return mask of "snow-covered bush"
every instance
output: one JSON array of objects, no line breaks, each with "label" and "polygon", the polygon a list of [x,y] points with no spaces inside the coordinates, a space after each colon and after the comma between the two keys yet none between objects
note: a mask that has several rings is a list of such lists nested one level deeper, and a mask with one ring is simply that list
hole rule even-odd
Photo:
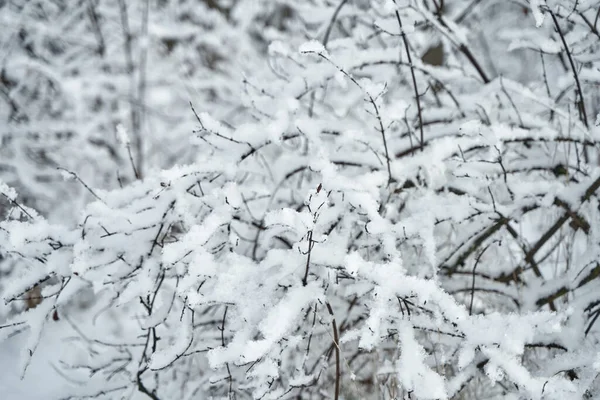
[{"label": "snow-covered bush", "polygon": [[[257,54],[242,27],[226,18],[226,9],[219,11],[203,1],[35,0],[0,2],[0,46],[3,50],[0,69],[0,117],[3,122],[0,132],[0,175],[5,182],[17,188],[26,204],[34,206],[47,217],[59,221],[73,217],[73,206],[79,210],[94,197],[78,182],[63,183],[63,175],[73,177],[72,173],[92,187],[116,188],[157,167],[171,166],[176,162],[191,161],[187,143],[194,119],[189,106],[190,100],[221,119],[240,106],[233,101],[239,93],[240,70],[233,67]],[[130,145],[126,148],[120,144],[116,133],[121,124],[130,136]]]},{"label": "snow-covered bush", "polygon": [[[19,276],[11,279],[2,293],[12,303],[36,286],[41,286],[43,301],[37,307],[9,318],[0,329],[3,338],[18,330],[29,336],[22,358],[23,374],[34,360],[36,347],[48,335],[63,336],[65,348],[56,366],[73,383],[71,398],[202,399],[206,398],[305,399],[479,399],[483,398],[540,399],[595,398],[600,395],[597,320],[600,311],[598,244],[600,171],[598,165],[598,131],[592,116],[598,114],[598,1],[406,1],[238,1],[224,14],[248,35],[246,44],[269,43],[264,62],[246,69],[240,94],[218,99],[213,106],[185,110],[197,121],[192,140],[178,143],[193,159],[145,176],[113,191],[81,184],[92,198],[74,223],[51,223],[26,206],[7,185],[0,188],[12,208],[0,228],[0,249],[5,257],[19,262]],[[233,109],[228,101],[236,101],[240,111],[228,116],[219,107]],[[425,55],[435,48],[443,50],[433,64]],[[128,143],[122,127],[120,141]]]},{"label": "snow-covered bush", "polygon": [[[188,144],[195,118],[190,110],[190,101],[219,118],[227,117],[234,111],[239,112],[239,105],[235,100],[241,87],[240,70],[232,65],[256,59],[260,53],[247,33],[248,28],[228,15],[229,7],[215,8],[211,2],[185,1],[41,1],[0,2],[0,46],[3,50],[0,70],[0,180],[18,190],[21,204],[33,207],[50,222],[76,223],[80,212],[95,195],[85,187],[108,189],[118,188],[156,168],[164,168],[178,162],[192,162],[193,155]],[[0,262],[3,273],[11,274],[18,266],[13,262]],[[4,216],[6,198],[0,200],[0,215]],[[0,280],[1,287],[8,278]]]}]

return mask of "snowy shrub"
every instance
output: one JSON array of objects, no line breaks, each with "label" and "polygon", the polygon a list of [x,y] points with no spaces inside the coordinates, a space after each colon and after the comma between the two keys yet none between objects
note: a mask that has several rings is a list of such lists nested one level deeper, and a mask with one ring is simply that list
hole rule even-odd
[{"label": "snowy shrub", "polygon": [[[110,189],[121,187],[155,169],[171,166],[176,162],[191,162],[194,157],[187,140],[194,127],[194,116],[188,109],[191,100],[220,118],[226,117],[240,107],[233,100],[241,86],[239,69],[230,68],[233,54],[237,63],[259,55],[241,24],[226,16],[228,8],[216,10],[208,3],[193,1],[110,1],[84,0],[0,2],[0,47],[4,50],[0,67],[0,179],[18,191],[21,203],[33,207],[52,223],[76,223],[81,211],[95,196],[87,187]],[[9,275],[20,268],[16,260],[0,262],[1,273]],[[4,216],[5,199],[0,197],[0,215]],[[0,289],[8,278],[0,280]],[[0,308],[0,318],[6,313]]]},{"label": "snowy shrub", "polygon": [[[599,207],[598,129],[593,117],[600,112],[598,89],[598,1],[382,1],[354,0],[301,2],[236,0],[215,25],[233,22],[240,47],[268,43],[263,62],[249,56],[240,92],[175,111],[196,120],[191,140],[175,136],[185,157],[164,171],[162,162],[148,162],[144,176],[111,190],[76,180],[91,201],[64,223],[53,222],[28,207],[7,184],[0,187],[10,211],[0,226],[0,252],[19,267],[1,293],[8,303],[17,302],[34,287],[41,287],[42,302],[36,307],[8,318],[0,327],[1,338],[19,332],[28,337],[20,366],[23,375],[35,360],[36,347],[49,335],[60,336],[65,347],[55,366],[72,384],[65,398],[253,399],[567,399],[600,397],[597,318],[600,314]],[[128,149],[135,141],[122,126],[113,140]],[[155,136],[139,127],[150,140],[165,141],[169,130]],[[241,68],[233,60],[223,70]]]}]

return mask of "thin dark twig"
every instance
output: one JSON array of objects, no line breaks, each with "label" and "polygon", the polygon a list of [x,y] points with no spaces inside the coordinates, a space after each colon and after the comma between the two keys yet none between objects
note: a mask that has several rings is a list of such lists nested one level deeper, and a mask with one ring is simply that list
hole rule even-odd
[{"label": "thin dark twig", "polygon": [[596,321],[600,315],[600,309],[599,309],[594,312],[594,315],[588,326],[585,331],[585,337],[589,333]]},{"label": "thin dark twig", "polygon": [[[149,45],[149,36],[148,32],[149,16],[149,11],[150,7],[149,0],[145,0],[143,9],[142,28],[141,36],[143,41],[141,45],[139,67],[138,94],[138,101],[143,107],[145,101],[147,82],[147,65]],[[142,107],[138,112],[138,124],[135,141],[136,151],[136,164],[138,173],[137,178],[140,179],[143,174],[143,146],[142,129],[145,109]]]},{"label": "thin dark twig", "polygon": [[160,400],[160,399],[155,393],[150,391],[143,383],[141,377],[141,376],[145,371],[143,368],[142,370],[138,371],[136,378],[138,389],[140,392],[145,394],[150,398],[153,400]]},{"label": "thin dark twig", "polygon": [[459,49],[467,58],[477,71],[480,76],[485,84],[489,83],[490,81],[483,69],[473,54],[467,46],[463,44],[459,45]]},{"label": "thin dark twig", "polygon": [[195,117],[200,125],[201,129],[223,139],[224,139],[233,143],[240,144],[244,144],[248,145],[251,149],[252,150],[254,150],[254,147],[249,143],[245,142],[241,142],[237,140],[224,135],[218,132],[207,130],[202,122],[202,121],[200,117],[193,106],[192,102],[190,101],[189,103],[193,113],[194,113]]},{"label": "thin dark twig", "polygon": [[490,83],[490,80],[486,74],[482,67],[473,54],[469,48],[463,43],[457,40],[450,35],[451,29],[445,21],[443,16],[439,15],[437,19],[444,28],[448,30],[448,32],[443,31],[445,30],[440,30],[441,33],[450,39],[450,40],[469,61],[473,67],[474,67],[484,83],[486,84]]},{"label": "thin dark twig", "polygon": [[[595,25],[590,22],[581,11],[577,11],[578,14],[583,20],[590,29],[590,31],[594,34],[599,38],[600,38],[600,34],[597,29]],[[598,12],[600,12],[600,8],[599,7]],[[597,19],[598,15],[598,13],[596,16]]]},{"label": "thin dark twig", "polygon": [[469,14],[475,10],[477,6],[481,1],[482,0],[473,0],[468,6],[464,7],[462,12],[456,17],[454,21],[456,24],[460,24]]},{"label": "thin dark twig", "polygon": [[25,322],[17,322],[13,323],[4,325],[0,325],[0,329],[3,329],[18,326],[25,324]]},{"label": "thin dark twig", "polygon": [[[130,80],[130,90],[129,99],[131,103],[130,112],[131,125],[136,143],[142,143],[137,140],[140,138],[140,108],[132,105],[136,101],[135,86],[134,69],[132,45],[132,37],[129,26],[127,10],[127,7],[124,0],[119,0],[119,9],[122,28],[124,39],[124,50],[128,75]],[[128,143],[127,147],[129,159],[136,179],[140,179],[140,175],[134,161],[130,146]]]},{"label": "thin dark twig", "polygon": [[576,84],[579,97],[578,105],[580,110],[580,117],[585,127],[589,129],[587,118],[587,114],[582,89],[576,68],[565,38],[557,19],[555,15],[552,11],[549,11],[562,42],[569,61]]},{"label": "thin dark twig", "polygon": [[335,385],[334,400],[339,400],[340,389],[341,379],[341,370],[339,340],[339,335],[337,327],[336,320],[334,315],[333,310],[329,302],[326,302],[326,306],[330,315],[332,318],[332,323],[331,321],[334,337],[334,348],[336,360],[336,374]]},{"label": "thin dark twig", "polygon": [[524,128],[524,124],[520,113],[517,107],[512,98],[506,89],[503,83],[502,76],[499,76],[499,81],[501,88],[502,91],[508,99],[519,121],[519,126]]},{"label": "thin dark twig", "polygon": [[91,22],[92,22],[92,29],[96,38],[98,45],[97,52],[100,57],[104,57],[106,48],[105,41],[100,27],[99,18],[97,11],[95,7],[94,1],[88,0],[88,10]]},{"label": "thin dark twig", "polygon": [[128,158],[129,156],[130,163],[132,167],[136,179],[140,179],[141,177],[135,163],[131,149],[131,145],[129,144],[127,144]]},{"label": "thin dark twig", "polygon": [[469,307],[469,315],[472,315],[472,311],[474,298],[475,284],[476,275],[475,272],[478,265],[483,255],[491,245],[493,243],[489,243],[485,248],[484,247],[477,257],[473,268],[472,280],[471,295]]},{"label": "thin dark twig", "polygon": [[133,62],[131,40],[131,35],[128,21],[127,8],[124,0],[118,0],[121,22],[124,38],[124,47],[127,69],[128,74],[132,74],[134,69]]},{"label": "thin dark twig", "polygon": [[308,251],[306,265],[304,277],[303,276],[302,282],[303,286],[306,286],[307,284],[309,272],[311,255],[313,244],[313,239],[312,241],[313,235],[313,231],[311,230],[308,235]]},{"label": "thin dark twig", "polygon": [[[539,239],[525,256],[525,262],[533,266],[535,265],[535,256],[543,247],[562,227],[567,222],[576,214],[571,212],[566,211]],[[586,203],[600,187],[600,177],[597,177],[587,189],[580,200],[580,204]],[[510,273],[505,275],[508,277],[519,275],[524,270],[522,266],[519,266]],[[534,272],[536,276],[541,277],[541,270],[534,268]]]},{"label": "thin dark twig", "polygon": [[[219,328],[221,339],[221,343],[222,347],[225,347],[225,339],[224,335],[225,325],[227,314],[229,306],[226,306],[224,312],[222,320],[221,327]],[[230,368],[228,361],[227,363],[225,363],[228,375],[227,380],[228,378],[229,384],[229,392],[228,398],[232,400],[233,386],[233,380]]]},{"label": "thin dark twig", "polygon": [[324,35],[323,44],[324,47],[328,47],[327,46],[333,26],[335,23],[340,12],[343,7],[348,1],[349,0],[342,0],[337,7],[333,14],[329,24]]},{"label": "thin dark twig", "polygon": [[57,167],[57,169],[62,170],[70,174],[71,175],[81,183],[85,188],[89,192],[98,200],[104,203],[105,203],[103,199],[102,199],[84,182],[77,174],[62,167]]},{"label": "thin dark twig", "polygon": [[305,51],[302,53],[309,53],[316,54],[330,63],[339,71],[345,76],[355,85],[368,97],[367,101],[370,102],[374,109],[375,113],[375,117],[377,118],[379,125],[379,130],[382,136],[384,148],[386,158],[388,177],[388,185],[392,183],[395,180],[392,178],[391,165],[391,160],[389,154],[388,146],[386,137],[386,133],[376,100],[356,79],[345,70],[337,65],[329,59],[326,55],[321,52],[311,51]]},{"label": "thin dark twig", "polygon": [[409,47],[408,40],[404,31],[400,16],[398,10],[395,10],[395,14],[399,25],[401,35],[404,43],[405,49],[410,67],[411,74],[416,101],[419,121],[420,137],[420,146],[422,152],[424,148],[424,137],[423,126],[422,111],[416,78]]},{"label": "thin dark twig", "polygon": [[305,360],[307,359],[310,352],[310,348],[313,335],[314,329],[316,323],[316,319],[318,307],[318,303],[315,303],[313,315],[313,318],[311,331],[308,338],[307,345],[305,353],[306,355]]},{"label": "thin dark twig", "polygon": [[18,208],[26,215],[31,219],[34,219],[32,215],[28,212],[27,212],[25,208],[18,203],[17,201],[6,194],[2,192],[0,192],[7,200]]},{"label": "thin dark twig", "polygon": [[[335,10],[327,27],[323,40],[323,45],[326,49],[328,44],[333,27],[341,10],[348,0],[342,0],[339,4]],[[308,110],[309,117],[312,117],[314,109],[314,104],[316,96],[316,92],[314,90],[311,95],[309,111]]]}]

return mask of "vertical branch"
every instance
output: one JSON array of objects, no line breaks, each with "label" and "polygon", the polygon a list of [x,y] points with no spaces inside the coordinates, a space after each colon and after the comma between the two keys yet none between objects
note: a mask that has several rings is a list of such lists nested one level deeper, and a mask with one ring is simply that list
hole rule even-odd
[{"label": "vertical branch", "polygon": [[326,306],[330,315],[332,318],[332,326],[334,338],[334,348],[336,360],[335,384],[334,395],[334,400],[339,400],[341,377],[340,349],[339,344],[339,335],[336,320],[334,315],[333,310],[329,302],[326,302]]},{"label": "vertical branch", "polygon": [[127,150],[130,162],[131,165],[136,179],[140,179],[140,175],[138,170],[136,167],[136,163],[135,163],[131,149],[131,144],[128,143],[127,146]]},{"label": "vertical branch", "polygon": [[[224,332],[225,328],[225,324],[228,310],[228,306],[226,306],[224,312],[222,320],[221,327],[219,328],[221,339],[221,344],[223,348],[226,346],[225,341]],[[231,374],[231,370],[228,362],[226,363],[225,363],[228,375],[229,385],[228,394],[228,398],[231,399],[233,398],[233,379]]]},{"label": "vertical branch", "polygon": [[142,129],[145,111],[145,105],[144,101],[146,92],[147,81],[146,77],[147,71],[147,63],[149,43],[148,29],[149,11],[149,0],[145,0],[144,5],[142,23],[142,28],[140,42],[140,55],[139,70],[138,93],[138,126],[135,139],[136,152],[137,152],[136,162],[139,178],[143,175],[143,152]]},{"label": "vertical branch", "polygon": [[373,107],[375,112],[375,114],[379,124],[379,130],[382,136],[382,140],[383,142],[386,159],[387,170],[388,174],[388,186],[394,181],[391,170],[391,163],[386,136],[386,132],[383,123],[379,109],[374,98],[370,94],[366,92],[369,98],[369,100]]},{"label": "vertical branch", "polygon": [[[140,360],[138,364],[138,370],[136,376],[136,382],[138,391],[144,394],[153,400],[160,400],[156,393],[156,389],[150,390],[145,386],[142,379],[142,375],[148,370],[147,363],[149,361],[150,357],[146,354],[150,345],[150,341],[152,337],[151,354],[156,353],[157,343],[159,339],[156,332],[156,327],[152,327],[147,330],[146,339]],[[153,315],[154,306],[158,293],[164,282],[166,275],[164,272],[159,276],[157,277],[156,284],[152,298],[149,294],[145,301],[142,296],[139,297],[139,301],[146,310],[149,317]],[[143,368],[141,367],[145,360],[146,364]]]},{"label": "vertical branch", "polygon": [[576,68],[565,38],[557,19],[555,15],[552,11],[549,11],[556,29],[561,39],[564,48],[567,55],[574,78],[576,84],[579,100],[577,104],[579,109],[580,114],[580,118],[585,127],[589,128],[586,111],[582,88],[580,82]]},{"label": "vertical branch", "polygon": [[99,18],[95,7],[94,0],[88,0],[88,10],[90,18],[92,25],[92,29],[98,43],[97,51],[99,56],[102,58],[104,58],[106,47],[104,38],[100,27]]},{"label": "vertical branch", "polygon": [[417,84],[416,78],[409,47],[408,40],[402,26],[401,18],[397,9],[396,8],[395,13],[399,26],[401,35],[404,43],[405,49],[410,67],[411,74],[416,101],[418,113],[420,134],[420,146],[422,152],[424,148],[424,135],[423,128],[422,111],[420,101],[420,97]]},{"label": "vertical branch", "polygon": [[[134,140],[139,143],[140,132],[139,119],[139,109],[133,106],[136,98],[135,91],[135,86],[134,69],[132,45],[132,37],[128,21],[127,7],[124,0],[119,0],[119,9],[124,39],[124,49],[126,64],[126,69],[130,79],[130,92],[129,96],[131,125],[134,136]],[[133,159],[130,146],[128,146],[129,157],[136,179],[140,179],[140,175]]]},{"label": "vertical branch", "polygon": [[[571,69],[573,74],[577,89],[576,91],[579,98],[576,104],[577,104],[580,119],[586,128],[589,129],[588,121],[583,92],[573,58],[572,57],[565,38],[557,19],[554,13],[549,10],[551,16],[556,29],[561,39],[564,48],[568,58]],[[583,154],[585,162],[589,162],[588,146],[584,144],[583,147]]]},{"label": "vertical branch", "polygon": [[[313,234],[314,228],[308,232],[308,243],[307,258],[305,272],[302,282],[303,286],[307,286],[311,255],[312,249],[314,244],[313,239]],[[313,215],[313,223],[317,221],[317,209]],[[316,190],[317,195],[322,189],[322,184],[319,184]],[[310,205],[308,205],[308,210],[312,213]]]},{"label": "vertical branch", "polygon": [[[548,80],[545,62],[544,57],[542,52],[540,52],[541,62],[542,66],[542,70],[543,76],[546,92],[548,99],[551,99],[552,97],[549,85]],[[554,109],[550,110],[550,121],[552,121],[554,114]]]},{"label": "vertical branch", "polygon": [[[323,47],[327,48],[331,32],[339,14],[341,10],[348,1],[349,0],[342,0],[334,11],[329,24],[326,29],[323,40]],[[310,118],[313,116],[315,97],[316,99],[316,93],[314,90],[311,94],[310,105],[308,113]]]},{"label": "vertical branch", "polygon": [[311,253],[313,246],[313,239],[312,241],[313,235],[313,231],[311,230],[308,235],[308,251],[306,264],[304,278],[303,276],[302,282],[303,286],[307,285],[308,278],[310,265]]},{"label": "vertical branch", "polygon": [[326,49],[328,43],[333,26],[335,23],[340,12],[343,7],[348,1],[349,0],[342,0],[337,7],[334,12],[332,16],[329,24],[324,35],[323,44],[323,45]]},{"label": "vertical branch", "polygon": [[124,48],[126,63],[127,73],[131,75],[133,72],[134,68],[132,55],[131,34],[128,21],[127,7],[124,0],[118,0],[119,4],[119,9],[124,39]]},{"label": "vertical branch", "polygon": [[490,243],[480,252],[476,259],[472,272],[472,278],[471,295],[469,307],[469,315],[472,315],[473,303],[474,299],[475,285],[476,273],[475,275],[476,269],[483,255],[491,245],[491,243]]}]

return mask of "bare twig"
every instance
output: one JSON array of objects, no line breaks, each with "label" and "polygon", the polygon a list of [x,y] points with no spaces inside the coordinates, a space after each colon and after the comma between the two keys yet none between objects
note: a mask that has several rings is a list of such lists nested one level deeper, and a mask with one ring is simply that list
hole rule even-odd
[{"label": "bare twig", "polygon": [[[148,32],[149,14],[149,0],[145,0],[144,3],[142,23],[140,57],[139,67],[138,96],[138,102],[144,106],[147,83],[146,73],[147,75],[147,68],[148,50],[150,45]],[[136,162],[139,179],[143,176],[143,146],[142,129],[145,111],[145,106],[138,110],[138,128],[135,139],[136,153]]]},{"label": "bare twig", "polygon": [[365,94],[367,98],[366,100],[373,106],[376,118],[378,121],[379,127],[378,129],[382,136],[386,160],[388,176],[388,185],[394,181],[391,170],[391,161],[389,153],[385,129],[381,115],[375,99],[356,79],[345,70],[334,63],[324,54],[321,52],[307,51],[304,53],[310,53],[315,54],[329,62],[345,76]]},{"label": "bare twig", "polygon": [[469,315],[472,315],[473,303],[474,299],[475,285],[476,274],[475,273],[477,267],[483,255],[491,245],[493,243],[490,243],[482,249],[482,250],[477,257],[473,268],[472,280],[471,295],[469,307]]},{"label": "bare twig", "polygon": [[324,47],[327,47],[332,29],[339,14],[341,10],[348,1],[349,0],[342,0],[337,7],[334,12],[332,16],[329,24],[324,35],[323,44]]},{"label": "bare twig", "polygon": [[336,359],[335,386],[334,393],[334,400],[338,400],[339,399],[341,379],[340,351],[339,342],[339,334],[333,310],[329,302],[326,302],[326,306],[331,317],[333,318],[331,323],[333,331],[334,339],[334,348]]},{"label": "bare twig", "polygon": [[100,27],[99,18],[98,14],[96,10],[96,6],[93,0],[88,0],[88,10],[91,22],[92,22],[92,28],[96,37],[97,43],[98,41],[98,46],[97,51],[99,56],[103,58],[105,54],[106,47],[104,38]]},{"label": "bare twig", "polygon": [[580,113],[580,118],[586,128],[590,129],[589,128],[582,88],[580,82],[575,64],[563,33],[561,29],[557,19],[554,13],[550,10],[548,10],[553,20],[554,24],[563,44],[566,53],[568,58],[575,81],[579,98],[578,105]]},{"label": "bare twig", "polygon": [[104,203],[105,203],[103,199],[98,196],[79,176],[75,173],[66,169],[61,167],[57,167],[57,169],[62,170],[70,174],[71,175],[83,185],[85,189],[89,192],[98,200]]},{"label": "bare twig", "polygon": [[404,31],[400,15],[396,8],[395,13],[399,25],[400,31],[404,44],[405,49],[410,67],[413,86],[417,107],[418,116],[419,120],[420,138],[420,147],[422,152],[424,148],[424,136],[423,127],[422,110],[420,102],[420,95],[418,89],[415,73],[414,67],[412,61],[410,50],[407,37]]}]

